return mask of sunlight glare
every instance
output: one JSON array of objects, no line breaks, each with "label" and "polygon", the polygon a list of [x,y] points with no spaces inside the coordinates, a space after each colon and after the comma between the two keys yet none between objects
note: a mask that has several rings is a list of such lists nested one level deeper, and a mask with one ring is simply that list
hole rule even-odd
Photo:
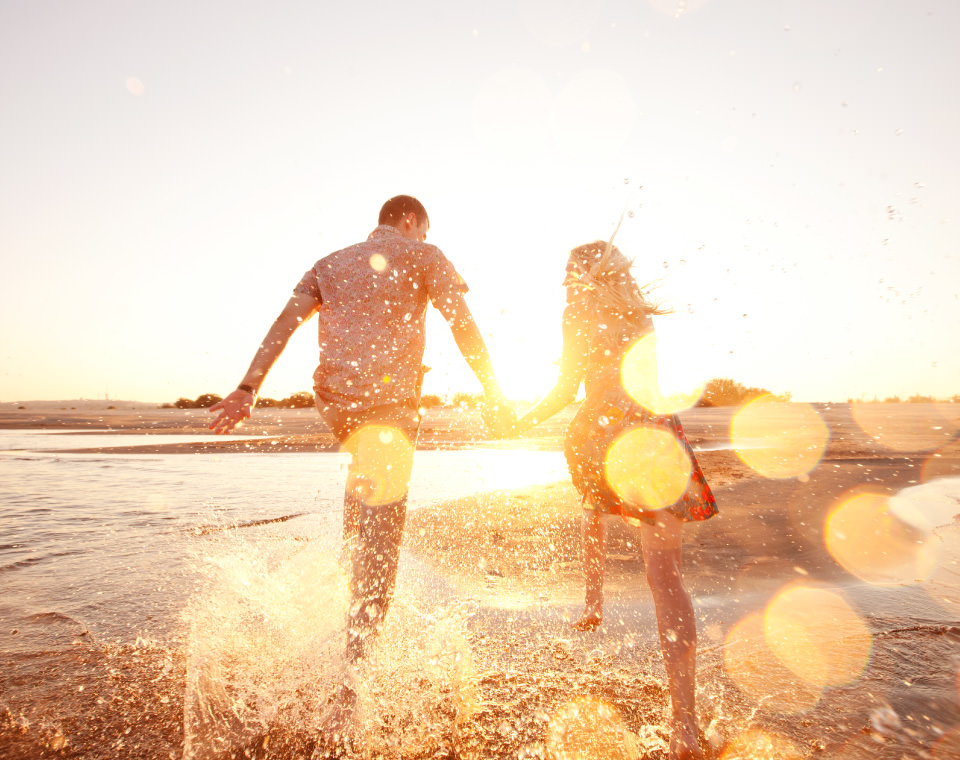
[{"label": "sunlight glare", "polygon": [[552,716],[547,727],[545,742],[548,756],[553,760],[580,760],[587,758],[598,760],[637,760],[641,757],[638,737],[627,729],[615,707],[595,697],[578,697],[559,708]]},{"label": "sunlight glare", "polygon": [[619,497],[628,504],[638,509],[660,509],[673,504],[682,496],[688,485],[692,469],[692,464],[685,450],[672,434],[664,430],[653,428],[634,428],[621,435],[611,446],[606,455],[605,466],[606,478]]},{"label": "sunlight glare", "polygon": [[348,485],[365,504],[372,506],[378,506],[396,502],[406,494],[412,468],[414,448],[403,432],[389,425],[369,424],[354,432],[343,445],[343,450],[350,453],[356,463],[357,473]]},{"label": "sunlight glare", "polygon": [[809,404],[780,401],[768,394],[750,401],[735,416],[731,424],[731,439],[734,449],[741,460],[760,474],[770,478],[789,478],[804,475],[815,467],[823,454],[829,438],[829,430],[817,411]]},{"label": "sunlight glare", "polygon": [[781,662],[795,674],[813,686],[821,689],[850,683],[860,676],[867,664],[872,647],[872,638],[864,622],[839,593],[827,589],[797,584],[789,586],[778,594],[767,606],[764,616],[764,636],[768,645]]},{"label": "sunlight glare", "polygon": [[632,399],[657,415],[674,414],[693,407],[704,392],[705,382],[694,388],[677,391],[666,395],[662,393],[657,360],[657,339],[653,332],[638,339],[625,353],[621,365],[621,383]]}]

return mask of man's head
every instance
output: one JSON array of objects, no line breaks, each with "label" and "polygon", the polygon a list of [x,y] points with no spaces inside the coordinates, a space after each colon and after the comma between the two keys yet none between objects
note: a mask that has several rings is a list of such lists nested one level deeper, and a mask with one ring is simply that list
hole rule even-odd
[{"label": "man's head", "polygon": [[378,225],[388,225],[398,229],[403,236],[412,239],[423,241],[429,228],[429,219],[425,208],[417,199],[407,195],[398,195],[385,202],[380,211]]}]

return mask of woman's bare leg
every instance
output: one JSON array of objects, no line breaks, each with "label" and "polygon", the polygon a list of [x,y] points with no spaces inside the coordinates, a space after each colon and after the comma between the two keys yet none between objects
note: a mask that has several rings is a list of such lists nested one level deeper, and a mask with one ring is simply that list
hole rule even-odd
[{"label": "woman's bare leg", "polygon": [[657,516],[657,524],[641,526],[641,540],[648,584],[651,590],[655,606],[659,633],[671,699],[671,727],[670,760],[684,760],[701,759],[703,755],[699,747],[696,713],[696,624],[691,600],[683,584],[681,569],[682,521],[671,514],[665,512]]},{"label": "woman's bare leg", "polygon": [[603,514],[591,509],[584,512],[582,527],[583,561],[586,589],[584,610],[580,617],[572,626],[577,630],[592,630],[599,626],[602,621],[603,603],[603,589],[606,554],[606,525]]}]

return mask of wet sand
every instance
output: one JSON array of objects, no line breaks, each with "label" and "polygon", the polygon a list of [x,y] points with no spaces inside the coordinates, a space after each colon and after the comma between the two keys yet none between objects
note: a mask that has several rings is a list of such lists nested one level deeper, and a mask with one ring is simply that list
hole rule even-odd
[{"label": "wet sand", "polygon": [[[692,410],[680,416],[720,505],[721,515],[686,532],[683,570],[700,618],[699,690],[704,744],[711,759],[747,730],[762,730],[787,742],[772,754],[749,757],[854,758],[960,757],[950,733],[960,727],[960,629],[949,609],[931,616],[932,603],[922,590],[888,591],[864,589],[858,598],[872,636],[872,653],[865,672],[853,682],[828,689],[803,710],[784,709],[782,696],[758,701],[732,681],[725,669],[725,637],[746,609],[759,608],[784,584],[796,579],[852,590],[858,584],[824,549],[823,520],[840,497],[861,491],[890,494],[936,477],[960,477],[959,413],[904,404],[860,411],[845,404],[818,408],[832,435],[822,459],[809,476],[776,480],[760,477],[725,447],[733,409]],[[627,730],[647,748],[639,757],[665,758],[664,713],[668,700],[636,532],[616,520],[611,523],[605,624],[596,633],[574,633],[568,626],[582,599],[578,498],[567,481],[556,484],[476,496],[410,512],[404,545],[421,578],[442,579],[449,594],[479,602],[470,627],[470,645],[478,672],[478,703],[465,721],[451,723],[423,746],[396,746],[389,757],[551,758],[546,737],[558,714],[576,696],[612,705]],[[0,632],[0,758],[168,758],[182,753],[184,661],[182,651],[149,645],[114,647],[100,645],[71,623],[44,620],[42,641],[30,641],[34,631]],[[0,426],[201,433],[205,412],[168,410],[58,415],[57,410],[0,412]],[[331,445],[312,410],[266,410],[243,432],[268,436],[257,441],[163,446],[162,453],[201,451],[323,451]],[[425,419],[421,447],[470,446],[483,439],[476,414],[446,409]],[[311,732],[279,722],[255,742],[222,757],[307,758],[314,747]],[[559,448],[569,412],[523,441],[485,442],[490,446]],[[622,743],[603,758],[632,756]],[[145,446],[111,450],[142,453]]]}]

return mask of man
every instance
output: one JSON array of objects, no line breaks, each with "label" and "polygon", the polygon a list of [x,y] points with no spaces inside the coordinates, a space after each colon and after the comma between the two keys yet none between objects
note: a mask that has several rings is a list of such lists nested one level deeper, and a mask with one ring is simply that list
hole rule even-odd
[{"label": "man", "polygon": [[486,347],[465,301],[466,284],[438,247],[424,243],[430,222],[424,206],[413,197],[402,195],[389,199],[380,210],[379,225],[365,241],[326,256],[306,272],[259,347],[239,387],[210,409],[219,414],[209,429],[227,434],[250,415],[261,385],[295,330],[315,313],[319,314],[319,364],[313,376],[317,410],[351,457],[345,491],[343,533],[345,563],[350,569],[351,607],[347,624],[347,661],[352,663],[363,656],[385,615],[392,596],[405,517],[408,486],[420,420],[419,406],[427,303],[432,303],[446,318],[459,349],[483,387],[494,428],[509,428],[514,420],[502,396]]}]

